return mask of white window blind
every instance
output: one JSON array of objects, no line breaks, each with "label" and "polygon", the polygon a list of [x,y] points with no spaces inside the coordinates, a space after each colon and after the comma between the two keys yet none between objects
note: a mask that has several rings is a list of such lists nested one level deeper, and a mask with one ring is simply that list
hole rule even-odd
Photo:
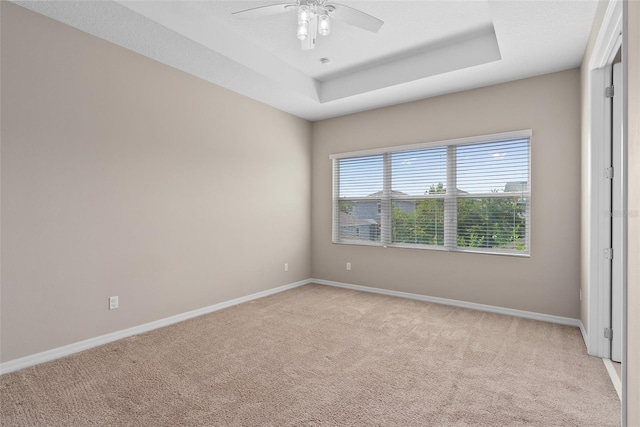
[{"label": "white window blind", "polygon": [[528,255],[530,246],[529,236],[530,212],[530,130],[506,134],[378,150],[374,152],[348,153],[332,156],[334,164],[334,189],[333,242],[338,243],[393,246]]}]

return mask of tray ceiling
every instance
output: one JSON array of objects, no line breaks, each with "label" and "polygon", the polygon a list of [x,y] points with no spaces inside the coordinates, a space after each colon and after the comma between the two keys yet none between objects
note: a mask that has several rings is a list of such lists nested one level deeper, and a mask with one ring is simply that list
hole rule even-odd
[{"label": "tray ceiling", "polygon": [[[241,18],[230,13],[248,8],[287,1],[225,1],[73,1],[15,2],[22,6],[224,87],[308,120],[316,120],[577,67],[581,64],[598,1],[582,0],[557,1],[543,0],[350,1],[338,0],[343,4],[359,9],[386,22],[376,34],[334,20],[329,36],[319,36],[315,50],[302,51],[296,36],[296,15],[294,11],[260,18]],[[329,58],[329,64],[322,64],[321,58]]]}]

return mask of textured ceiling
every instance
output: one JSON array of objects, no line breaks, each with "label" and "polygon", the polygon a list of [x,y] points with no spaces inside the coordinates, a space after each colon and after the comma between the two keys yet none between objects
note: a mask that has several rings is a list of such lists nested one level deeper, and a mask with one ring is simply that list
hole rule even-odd
[{"label": "textured ceiling", "polygon": [[[77,28],[305,119],[316,120],[571,68],[580,66],[598,2],[587,0],[532,0],[360,1],[338,0],[343,4],[359,9],[386,22],[378,33],[372,33],[334,20],[330,36],[319,37],[315,50],[302,51],[296,36],[296,14],[292,11],[261,18],[242,18],[230,13],[249,8],[288,1],[149,1],[139,2],[117,1],[74,1],[16,2],[25,7]],[[330,65],[322,65],[319,58],[330,58]]]}]

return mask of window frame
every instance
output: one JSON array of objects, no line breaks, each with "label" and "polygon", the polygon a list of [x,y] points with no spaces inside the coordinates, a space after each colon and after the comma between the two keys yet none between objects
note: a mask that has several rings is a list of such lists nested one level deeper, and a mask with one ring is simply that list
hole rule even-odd
[{"label": "window frame", "polygon": [[[332,243],[339,244],[419,249],[525,257],[531,257],[531,217],[532,195],[532,170],[531,165],[533,133],[531,129],[517,131],[399,146],[332,154],[329,157],[333,163],[332,186]],[[514,193],[474,193],[466,194],[458,193],[456,184],[457,176],[456,147],[516,140],[528,138],[528,176],[526,197],[527,201],[525,215],[525,234],[526,250],[517,252],[512,249],[466,247],[457,245],[458,212],[458,200],[463,198],[492,199],[514,197]],[[380,220],[380,241],[340,239],[339,228],[340,201],[364,199],[371,201],[370,197],[338,197],[340,185],[339,176],[339,161],[344,159],[377,155],[383,155],[383,192],[378,200],[382,209]],[[446,173],[447,177],[446,193],[439,195],[418,195],[394,196],[392,191],[391,172],[391,158],[392,154],[436,147],[447,147]],[[402,243],[393,243],[392,238],[392,207],[394,201],[403,200],[417,201],[424,199],[444,199],[444,245],[437,245]]]}]

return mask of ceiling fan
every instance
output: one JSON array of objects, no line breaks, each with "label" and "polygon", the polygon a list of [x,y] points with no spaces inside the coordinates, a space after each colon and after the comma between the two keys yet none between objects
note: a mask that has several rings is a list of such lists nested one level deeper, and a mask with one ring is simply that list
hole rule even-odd
[{"label": "ceiling fan", "polygon": [[295,3],[274,4],[252,8],[232,13],[232,15],[247,17],[262,17],[296,10],[298,19],[297,37],[301,42],[302,50],[314,49],[318,34],[324,36],[329,35],[331,28],[331,18],[346,23],[374,33],[378,31],[384,22],[359,10],[337,3],[331,3],[327,0],[296,0]]}]

